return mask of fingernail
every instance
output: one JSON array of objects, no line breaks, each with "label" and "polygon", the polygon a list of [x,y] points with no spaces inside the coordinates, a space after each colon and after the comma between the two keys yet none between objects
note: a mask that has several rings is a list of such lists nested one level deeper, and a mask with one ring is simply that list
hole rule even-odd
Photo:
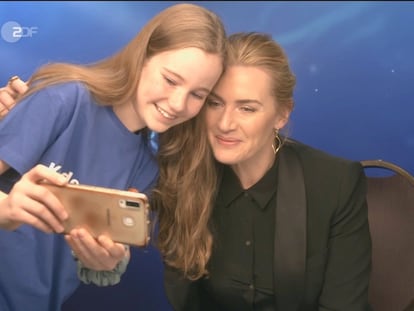
[{"label": "fingernail", "polygon": [[58,181],[62,184],[65,184],[66,183],[68,179],[67,180],[67,176],[63,175],[60,175],[58,179],[60,180]]}]

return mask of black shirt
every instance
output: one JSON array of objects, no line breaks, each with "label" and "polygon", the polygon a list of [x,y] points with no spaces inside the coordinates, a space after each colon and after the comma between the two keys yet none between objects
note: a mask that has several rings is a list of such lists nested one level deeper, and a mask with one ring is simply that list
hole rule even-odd
[{"label": "black shirt", "polygon": [[235,310],[239,311],[248,310],[263,311],[274,310],[273,258],[274,222],[276,204],[277,160],[267,173],[254,185],[248,189],[244,190],[233,170],[229,167],[224,168],[221,184],[212,217],[214,240],[212,256],[208,266],[210,274],[208,278],[203,280],[201,288],[204,297],[208,303],[209,310]]}]

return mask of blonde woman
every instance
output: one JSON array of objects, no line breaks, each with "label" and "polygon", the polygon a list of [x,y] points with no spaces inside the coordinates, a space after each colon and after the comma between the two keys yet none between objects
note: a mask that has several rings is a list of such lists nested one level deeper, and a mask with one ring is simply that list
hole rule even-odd
[{"label": "blonde woman", "polygon": [[[189,139],[181,145],[168,144],[172,138],[167,131],[160,140],[160,177],[153,204],[158,210],[160,228],[158,243],[166,264],[165,285],[168,297],[175,310],[278,311],[361,311],[370,310],[368,303],[368,288],[371,258],[371,243],[368,225],[365,176],[360,163],[338,158],[299,142],[285,139],[280,133],[287,123],[294,104],[293,97],[295,79],[283,49],[268,35],[257,33],[246,33],[229,36],[228,63],[222,77],[211,93],[202,114],[197,117],[199,129],[196,136],[200,144],[208,141],[211,147],[202,154],[189,151],[194,142]],[[199,165],[189,164],[189,157],[199,159]],[[188,151],[178,156],[179,149]]]}]

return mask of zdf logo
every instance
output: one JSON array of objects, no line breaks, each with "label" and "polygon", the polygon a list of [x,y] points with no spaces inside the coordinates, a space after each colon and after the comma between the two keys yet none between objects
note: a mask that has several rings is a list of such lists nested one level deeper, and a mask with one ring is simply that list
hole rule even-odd
[{"label": "zdf logo", "polygon": [[33,35],[37,33],[38,27],[28,27],[22,26],[18,23],[14,21],[9,21],[5,23],[4,23],[1,28],[1,37],[6,41],[10,43],[12,43],[16,42],[22,38],[29,37],[33,37]]}]

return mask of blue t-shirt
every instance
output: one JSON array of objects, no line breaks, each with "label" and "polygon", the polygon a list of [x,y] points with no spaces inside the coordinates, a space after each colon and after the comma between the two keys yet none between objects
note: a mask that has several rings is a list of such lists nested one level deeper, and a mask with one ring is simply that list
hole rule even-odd
[{"label": "blue t-shirt", "polygon": [[[80,183],[122,189],[134,188],[147,193],[155,183],[158,173],[156,162],[147,140],[140,134],[131,133],[120,121],[113,112],[112,107],[99,106],[82,83],[65,83],[41,90],[20,102],[0,123],[0,158],[11,166],[17,174],[23,174],[39,163],[54,167],[58,172],[70,175],[70,179]],[[71,255],[70,249],[61,234],[46,234],[28,225],[24,225],[12,232],[0,230],[0,311],[58,311],[65,299],[73,293],[79,284],[76,265]],[[6,174],[0,175],[0,189],[6,192],[17,178],[10,169]]]}]

